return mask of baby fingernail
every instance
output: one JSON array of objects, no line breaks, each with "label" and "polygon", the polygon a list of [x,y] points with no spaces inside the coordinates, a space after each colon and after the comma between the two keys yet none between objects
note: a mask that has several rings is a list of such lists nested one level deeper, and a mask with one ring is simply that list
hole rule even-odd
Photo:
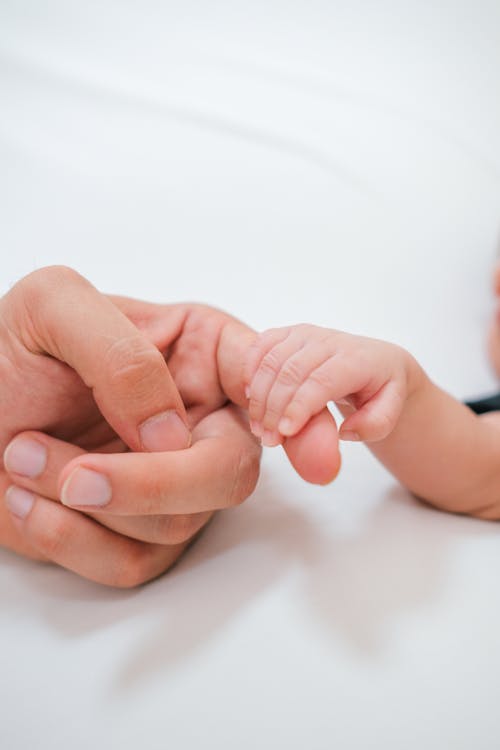
[{"label": "baby fingernail", "polygon": [[289,417],[285,417],[280,420],[278,427],[279,431],[282,435],[287,436],[293,434],[293,426],[292,421]]},{"label": "baby fingernail", "polygon": [[249,386],[245,386],[245,396],[247,400],[250,398],[250,388]]},{"label": "baby fingernail", "polygon": [[144,450],[151,452],[158,452],[183,449],[189,447],[191,440],[191,436],[189,430],[180,417],[175,411],[166,411],[147,420],[139,427],[139,431],[141,443]]},{"label": "baby fingernail", "polygon": [[35,501],[35,497],[34,494],[21,488],[14,486],[10,486],[7,490],[5,496],[6,504],[10,512],[19,519],[24,520],[31,511]]},{"label": "baby fingernail", "polygon": [[262,438],[263,434],[263,429],[260,423],[252,420],[250,422],[250,427],[251,431],[256,437],[261,438]]},{"label": "baby fingernail", "polygon": [[268,447],[276,447],[279,443],[279,439],[275,433],[267,430],[263,432],[261,440],[263,446]]},{"label": "baby fingernail", "polygon": [[29,478],[35,478],[41,475],[46,468],[47,460],[47,449],[43,444],[33,439],[25,437],[20,437],[13,440],[6,448],[3,459],[6,470],[12,474],[17,474]]},{"label": "baby fingernail", "polygon": [[61,493],[61,499],[64,504],[71,507],[78,506],[90,506],[101,507],[106,505],[110,501],[112,493],[111,485],[107,477],[95,471],[81,467],[77,467],[70,475],[64,484]]},{"label": "baby fingernail", "polygon": [[345,430],[347,431],[341,431],[339,434],[340,439],[347,441],[360,441],[361,439],[360,435],[357,433],[353,431]]}]

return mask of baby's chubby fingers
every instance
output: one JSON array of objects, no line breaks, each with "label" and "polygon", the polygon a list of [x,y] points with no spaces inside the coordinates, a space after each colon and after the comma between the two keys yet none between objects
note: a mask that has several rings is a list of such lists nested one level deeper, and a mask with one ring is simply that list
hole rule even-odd
[{"label": "baby's chubby fingers", "polygon": [[351,408],[345,412],[345,419],[340,429],[340,438],[344,440],[370,442],[380,442],[389,436],[395,427],[401,414],[404,404],[404,382],[400,379],[391,379],[380,388],[366,403],[353,413]]},{"label": "baby's chubby fingers", "polygon": [[[309,483],[325,484],[335,479],[340,467],[340,457],[336,424],[330,412],[325,408],[318,414],[297,434],[284,440],[283,447],[290,461],[299,475]],[[248,407],[248,398],[245,393],[245,366],[249,349],[256,340],[258,335],[242,323],[232,323],[225,326],[222,332],[217,354],[220,380],[224,391],[232,401],[244,407]]]},{"label": "baby's chubby fingers", "polygon": [[[321,388],[321,398],[310,405],[306,399],[303,403],[304,411],[300,424],[289,423],[288,430],[281,430],[281,422],[290,404],[295,400],[298,391],[302,392],[303,387],[309,377],[319,369],[321,365],[333,358],[333,350],[331,340],[327,337],[318,337],[317,339],[313,338],[292,353],[290,357],[283,363],[267,396],[266,408],[262,423],[265,430],[277,431],[283,435],[291,435],[296,433],[305,425],[309,418],[323,409],[331,398],[329,394],[329,388]],[[316,382],[316,391],[320,384]]]},{"label": "baby's chubby fingers", "polygon": [[248,352],[246,374],[249,384],[247,391],[249,399],[249,410],[252,432],[263,439],[264,444],[269,444],[269,436],[278,434],[278,424],[285,408],[297,389],[301,386],[310,373],[331,355],[331,333],[319,327],[301,324],[287,328],[266,331],[258,336]]},{"label": "baby's chubby fingers", "polygon": [[244,376],[247,385],[246,394],[248,398],[248,409],[251,428],[256,436],[262,438],[265,429],[262,424],[266,411],[267,397],[283,364],[299,346],[293,328],[280,328],[269,330],[259,334],[247,351]]}]

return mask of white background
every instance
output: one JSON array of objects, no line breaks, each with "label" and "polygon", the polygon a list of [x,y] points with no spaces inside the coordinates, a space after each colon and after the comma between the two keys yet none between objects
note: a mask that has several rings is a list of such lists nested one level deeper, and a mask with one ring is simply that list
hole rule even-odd
[{"label": "white background", "polygon": [[[59,262],[75,267],[102,289],[160,301],[201,300],[226,309],[258,328],[307,321],[394,340],[410,349],[437,382],[461,399],[497,388],[485,357],[485,333],[492,306],[490,280],[500,224],[500,11],[498,0],[399,1],[394,0],[213,2],[0,0],[0,293],[36,267]],[[221,514],[172,573],[137,591],[117,593],[71,575],[0,551],[0,746],[6,750],[116,748],[270,748],[497,749],[500,745],[500,532],[497,525],[438,513],[413,501],[361,446],[348,445],[340,478],[329,488],[310,487],[295,476],[279,449],[266,452],[257,493],[243,507]]]}]

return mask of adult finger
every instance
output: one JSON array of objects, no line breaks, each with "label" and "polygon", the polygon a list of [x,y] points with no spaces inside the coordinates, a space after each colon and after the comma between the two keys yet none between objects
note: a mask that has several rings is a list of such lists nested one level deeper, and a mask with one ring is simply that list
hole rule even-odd
[{"label": "adult finger", "polygon": [[285,439],[283,446],[291,463],[299,475],[308,482],[321,485],[328,484],[336,478],[341,468],[341,456],[339,448],[338,430],[334,418],[328,410],[324,408],[322,412],[312,417],[303,429],[296,435]]},{"label": "adult finger", "polygon": [[107,529],[87,516],[20,488],[12,487],[7,490],[5,501],[13,522],[21,535],[28,544],[47,559],[90,580],[106,585],[123,588],[134,587],[160,575],[174,563],[187,546],[187,542],[169,547],[162,545],[152,545],[130,539]]},{"label": "adult finger", "polygon": [[8,475],[4,472],[0,471],[0,547],[9,549],[24,557],[40,561],[47,559],[36,550],[27,542],[19,532],[5,504],[2,500],[10,483]]},{"label": "adult finger", "polygon": [[132,450],[167,450],[187,447],[190,437],[183,403],[161,353],[128,319],[115,305],[75,271],[62,267],[49,267],[36,272],[20,281],[3,300],[3,314],[8,320],[8,324],[29,351],[41,354],[49,354],[73,368],[92,391],[99,409],[109,423]]},{"label": "adult finger", "polygon": [[94,513],[103,512],[118,515],[144,515],[201,513],[234,506],[246,499],[256,486],[259,470],[260,447],[250,434],[239,410],[234,407],[225,407],[202,420],[193,433],[193,445],[187,450],[160,453],[98,454],[87,454],[72,461],[64,468],[61,477],[61,500],[65,505]]},{"label": "adult finger", "polygon": [[[12,484],[41,496],[55,501],[59,501],[59,477],[65,466],[75,458],[86,455],[84,451],[78,447],[39,432],[27,431],[16,436],[8,445],[3,456],[4,466]],[[135,539],[157,544],[172,545],[186,541],[196,534],[210,520],[212,513],[205,513],[153,516],[118,516],[102,513],[98,516],[99,523],[114,531]],[[139,496],[138,503],[142,500]]]}]

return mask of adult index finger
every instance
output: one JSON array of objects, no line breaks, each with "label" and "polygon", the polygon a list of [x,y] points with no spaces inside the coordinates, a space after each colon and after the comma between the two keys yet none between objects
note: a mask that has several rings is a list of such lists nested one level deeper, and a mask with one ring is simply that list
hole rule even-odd
[{"label": "adult index finger", "polygon": [[92,391],[97,404],[104,417],[130,448],[144,451],[161,451],[188,447],[190,440],[184,405],[162,355],[157,349],[127,318],[115,305],[74,270],[63,267],[50,267],[35,272],[18,283],[2,301],[2,313],[27,349],[37,354],[49,354],[72,367]]}]

